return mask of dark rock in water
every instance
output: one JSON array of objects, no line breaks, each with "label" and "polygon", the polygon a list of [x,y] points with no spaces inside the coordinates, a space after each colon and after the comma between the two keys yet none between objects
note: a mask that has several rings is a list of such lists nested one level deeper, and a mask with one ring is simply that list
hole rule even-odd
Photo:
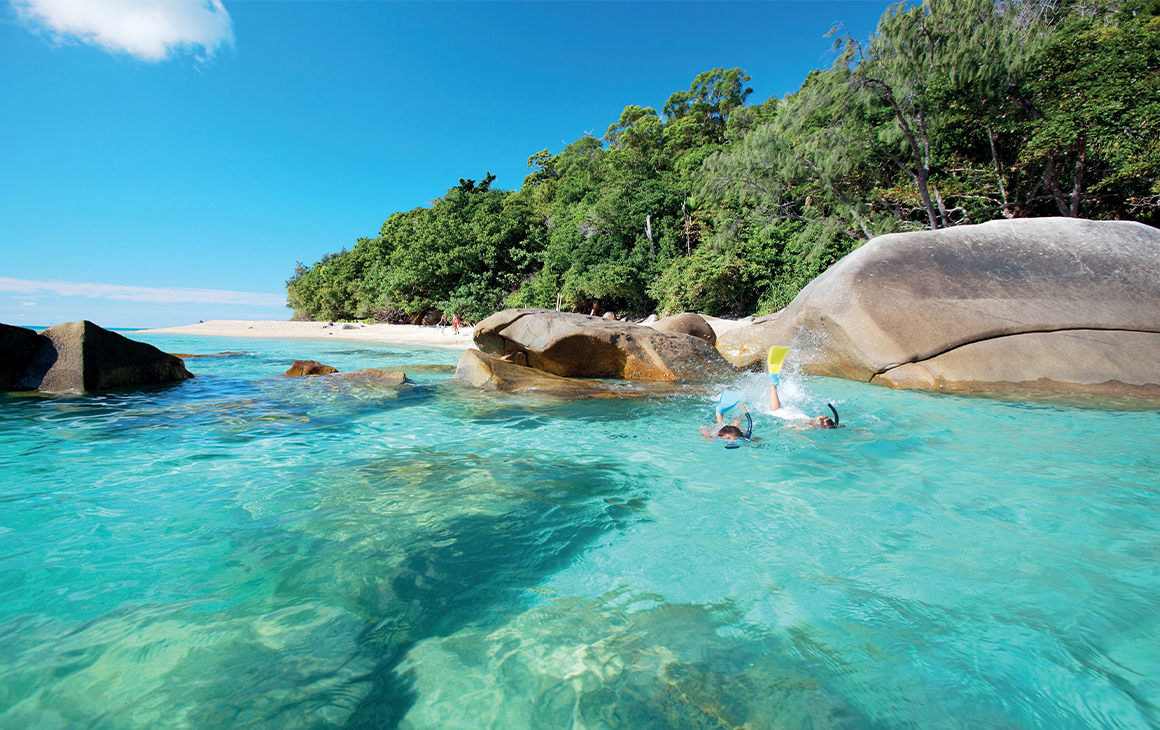
[{"label": "dark rock in water", "polygon": [[185,368],[182,360],[145,343],[138,342],[102,328],[89,321],[82,321],[58,325],[45,330],[37,336],[37,349],[31,361],[12,386],[17,389],[36,389],[48,393],[97,391],[123,387],[159,384],[184,380],[194,377]]},{"label": "dark rock in water", "polygon": [[0,392],[14,389],[16,382],[32,361],[39,345],[39,335],[33,330],[4,324],[0,324]]},{"label": "dark rock in water", "polygon": [[349,373],[340,374],[340,378],[356,380],[377,385],[400,385],[409,382],[404,372],[377,369],[365,369]]},{"label": "dark rock in water", "polygon": [[662,318],[652,325],[653,329],[663,332],[686,334],[701,338],[711,345],[716,345],[717,337],[711,326],[698,314],[687,312]]},{"label": "dark rock in water", "polygon": [[1048,218],[1007,220],[941,230],[880,236],[847,256],[809,284],[781,314],[722,335],[717,347],[738,367],[758,366],[769,346],[793,345],[787,365],[811,373],[873,382],[898,387],[970,392],[1032,391],[1152,394],[1160,385],[1160,230],[1133,222]]},{"label": "dark rock in water", "polygon": [[325,365],[313,360],[295,360],[285,374],[287,376],[320,375],[335,373],[340,372],[332,366]]},{"label": "dark rock in water", "polygon": [[644,381],[688,381],[707,380],[737,371],[705,340],[690,335],[661,332],[649,327],[579,314],[543,309],[513,309],[492,315],[475,326],[474,336],[477,346],[485,353],[499,357],[522,352],[529,367],[563,377],[611,378]]}]

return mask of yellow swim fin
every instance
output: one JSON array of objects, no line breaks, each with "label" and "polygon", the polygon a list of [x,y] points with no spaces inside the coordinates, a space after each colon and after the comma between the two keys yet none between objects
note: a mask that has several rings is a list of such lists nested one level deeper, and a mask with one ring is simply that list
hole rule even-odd
[{"label": "yellow swim fin", "polygon": [[779,373],[782,365],[788,354],[790,349],[789,347],[774,346],[770,348],[767,359],[767,369],[769,373],[774,374]]}]

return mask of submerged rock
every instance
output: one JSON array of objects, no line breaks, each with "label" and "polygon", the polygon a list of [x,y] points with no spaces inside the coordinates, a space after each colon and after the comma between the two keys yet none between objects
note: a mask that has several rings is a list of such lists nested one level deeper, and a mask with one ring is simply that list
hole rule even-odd
[{"label": "submerged rock", "polygon": [[404,372],[396,371],[392,371],[371,368],[356,371],[339,375],[342,379],[356,380],[377,385],[400,385],[409,382]]},{"label": "submerged rock", "polygon": [[[102,328],[89,321],[80,321],[53,326],[36,335],[36,350],[22,371],[7,388],[26,390],[34,389],[49,393],[94,391],[180,381],[194,377],[185,367],[182,360],[151,345],[133,340]],[[28,343],[27,336],[8,332],[4,334],[24,346]]]},{"label": "submerged rock", "polygon": [[522,352],[529,367],[563,377],[608,378],[645,381],[689,381],[704,380],[734,372],[732,366],[705,340],[690,335],[662,332],[648,327],[579,314],[542,309],[513,309],[495,314],[476,325],[474,335],[477,346],[485,353],[499,357]]},{"label": "submerged rock", "polygon": [[336,368],[326,365],[314,360],[295,360],[284,375],[289,376],[322,375],[340,372]]},{"label": "submerged rock", "polygon": [[771,345],[793,345],[789,363],[805,372],[875,382],[896,387],[965,391],[1043,390],[1061,392],[1152,393],[1160,382],[1160,230],[1132,222],[1051,218],[997,221],[930,232],[891,234],[873,239],[810,283],[781,314],[722,336],[717,346],[736,366],[755,366]]},{"label": "submerged rock", "polygon": [[716,345],[717,337],[713,329],[702,316],[694,313],[687,312],[663,318],[651,325],[653,329],[662,332],[685,334],[701,338],[711,345]]}]

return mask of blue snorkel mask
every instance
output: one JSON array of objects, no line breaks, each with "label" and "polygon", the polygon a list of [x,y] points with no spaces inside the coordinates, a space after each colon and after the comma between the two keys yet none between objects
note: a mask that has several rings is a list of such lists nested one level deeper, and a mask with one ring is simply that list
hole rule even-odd
[{"label": "blue snorkel mask", "polygon": [[717,438],[718,441],[722,441],[727,449],[735,449],[740,447],[742,443],[750,440],[752,436],[753,426],[752,418],[745,407],[741,402],[741,394],[727,389],[720,394],[715,409],[716,414],[722,416],[736,407],[747,422],[742,439],[731,439]]}]

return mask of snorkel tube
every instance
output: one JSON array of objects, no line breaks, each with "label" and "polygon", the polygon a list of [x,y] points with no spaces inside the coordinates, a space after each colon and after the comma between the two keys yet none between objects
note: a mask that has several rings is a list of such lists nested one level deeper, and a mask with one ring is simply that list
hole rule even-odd
[{"label": "snorkel tube", "polygon": [[753,429],[753,419],[741,401],[741,394],[727,389],[720,394],[715,410],[719,417],[736,407],[746,420],[746,426],[742,440],[717,438],[717,440],[724,442],[726,448],[732,449],[739,448],[742,442],[750,440]]},{"label": "snorkel tube", "polygon": [[742,440],[718,439],[725,443],[725,448],[730,449],[740,448],[741,444],[750,440],[752,435],[753,427],[753,421],[751,416],[744,406],[739,404],[738,407],[746,420],[746,426]]},{"label": "snorkel tube", "polygon": [[834,427],[838,427],[840,424],[840,418],[838,413],[832,403],[828,402],[826,404],[833,414]]}]

